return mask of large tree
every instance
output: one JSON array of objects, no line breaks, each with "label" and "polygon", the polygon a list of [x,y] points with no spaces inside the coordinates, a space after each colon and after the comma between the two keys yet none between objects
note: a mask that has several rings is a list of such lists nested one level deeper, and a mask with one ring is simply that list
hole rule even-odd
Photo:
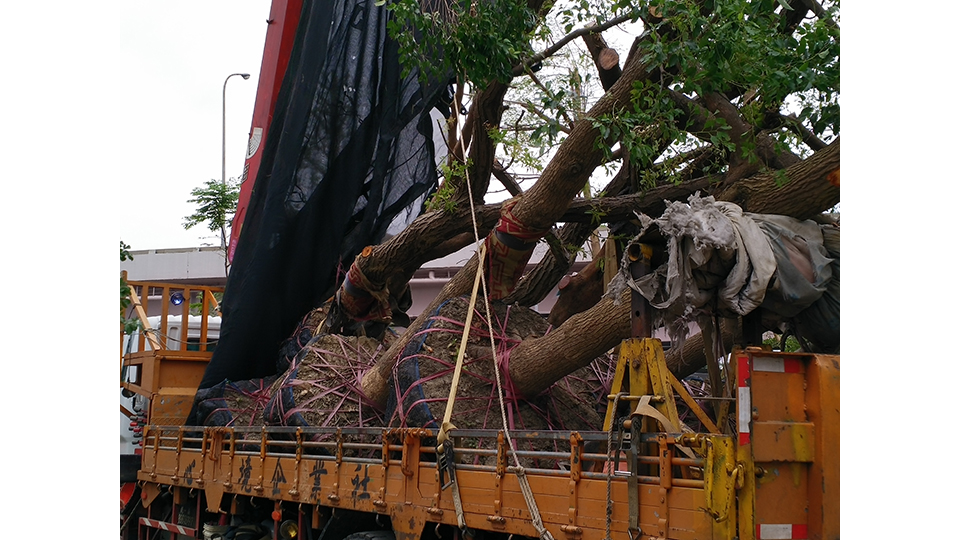
[{"label": "large tree", "polygon": [[[483,262],[492,296],[525,305],[537,304],[568,270],[577,251],[602,223],[614,231],[627,231],[636,212],[658,215],[666,200],[683,200],[696,191],[741,205],[744,210],[809,218],[839,204],[839,2],[820,4],[813,0],[659,0],[648,3],[509,0],[462,2],[395,0],[386,4],[393,14],[390,30],[400,42],[406,65],[430,77],[451,75],[456,85],[448,127],[448,152],[442,183],[425,213],[399,235],[358,255],[341,294],[348,319],[382,318],[418,267],[474,241],[474,227],[491,252]],[[572,317],[548,336],[523,342],[511,356],[510,375],[518,392],[530,396],[629,335],[628,304],[608,298]],[[364,394],[381,404],[386,398],[387,380],[399,353],[412,335],[411,329],[388,349],[363,379]],[[441,292],[426,313],[446,299],[469,292],[480,261],[476,254]],[[519,272],[537,240],[549,242],[552,254],[523,278]],[[505,190],[515,197],[507,202],[494,202],[493,192]]]}]

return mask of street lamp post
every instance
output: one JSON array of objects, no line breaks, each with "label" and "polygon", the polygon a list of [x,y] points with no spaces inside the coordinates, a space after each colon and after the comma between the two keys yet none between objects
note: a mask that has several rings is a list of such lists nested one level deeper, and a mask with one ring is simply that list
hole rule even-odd
[{"label": "street lamp post", "polygon": [[226,154],[225,134],[226,126],[226,106],[225,102],[226,96],[226,89],[227,83],[232,76],[240,76],[245,80],[249,79],[250,75],[246,73],[234,73],[226,77],[223,87],[223,95],[222,104],[223,108],[222,121],[222,173],[221,180],[224,185],[226,182],[225,168]]}]

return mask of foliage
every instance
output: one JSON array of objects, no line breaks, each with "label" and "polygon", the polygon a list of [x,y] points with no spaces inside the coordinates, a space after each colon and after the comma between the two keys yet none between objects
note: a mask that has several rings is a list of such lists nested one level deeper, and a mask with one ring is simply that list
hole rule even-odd
[{"label": "foliage", "polygon": [[[775,335],[775,336],[762,340],[763,345],[769,346],[774,350],[779,350],[782,352],[796,352],[801,351],[800,343],[796,337],[792,335],[780,336]],[[782,339],[786,337],[785,341]]]},{"label": "foliage", "polygon": [[455,160],[451,160],[440,167],[443,180],[439,188],[430,197],[426,202],[425,206],[428,211],[436,211],[443,210],[449,212],[455,211],[457,202],[454,198],[456,194],[456,186],[462,183],[466,177],[468,169],[473,165],[469,159],[466,163]]},{"label": "foliage", "polygon": [[[563,143],[576,122],[584,118],[586,112],[603,93],[594,65],[582,42],[575,40],[537,64],[540,70],[527,69],[524,76],[513,78],[508,95],[498,142],[503,156],[499,159],[506,164],[516,163],[524,171],[539,173],[559,145]],[[575,25],[587,22],[601,22],[617,15],[606,4],[595,5],[579,0],[562,0],[554,5],[552,13],[558,15],[545,17],[538,28],[531,35],[531,48],[537,50],[547,48],[572,30]]]},{"label": "foliage", "polygon": [[[128,334],[134,332],[139,326],[139,320],[135,318],[125,318],[126,311],[132,303],[130,297],[132,290],[121,273],[120,282],[120,321],[123,331]],[[121,240],[120,243],[120,261],[132,260],[135,258],[129,253],[130,246],[126,244]]]},{"label": "foliage", "polygon": [[[685,100],[702,107],[699,97],[709,94],[740,95],[732,101],[743,121],[758,128],[764,128],[771,114],[787,113],[799,103],[804,106],[797,117],[814,134],[827,140],[839,133],[839,31],[821,19],[801,22],[794,33],[782,31],[784,8],[777,9],[774,0],[711,3],[708,11],[701,3],[688,0],[657,0],[651,7],[664,17],[651,24],[651,38],[640,47],[639,52],[648,72],[656,72],[657,77],[635,83],[631,108],[592,121],[601,133],[600,147],[609,148],[610,141],[619,141],[638,168],[647,169],[656,161],[708,144],[728,154],[751,161],[755,160],[755,132],[749,132],[735,144],[730,135],[731,127],[725,119],[706,109],[694,110],[699,114],[710,114],[702,124],[679,104]],[[770,132],[778,144],[777,151],[798,150],[797,137],[785,128]],[[641,132],[648,126],[656,126],[660,132]],[[672,141],[665,153],[661,147],[664,141]],[[834,14],[839,3],[829,7]]]},{"label": "foliage", "polygon": [[[223,293],[221,292],[213,292],[212,294],[218,304],[217,308],[210,304],[207,315],[212,317],[220,315],[219,305],[222,303]],[[196,316],[202,315],[202,302],[190,302],[190,314]]]},{"label": "foliage", "polygon": [[134,257],[129,253],[130,246],[126,244],[121,240],[120,243],[120,261],[123,262],[127,260],[134,260]]},{"label": "foliage", "polygon": [[221,232],[221,238],[225,240],[225,231],[236,209],[239,198],[239,185],[233,178],[224,183],[218,180],[209,180],[201,187],[194,188],[191,192],[193,198],[186,201],[197,205],[196,211],[191,215],[184,217],[183,225],[186,230],[205,223],[211,232]]},{"label": "foliage", "polygon": [[[774,122],[780,114],[792,116],[814,135],[828,142],[839,133],[839,2],[826,3],[827,17],[820,18],[809,15],[792,29],[783,23],[790,7],[785,0],[735,0],[707,3],[690,0],[656,0],[649,8],[661,18],[646,17],[647,38],[639,41],[638,55],[652,77],[634,84],[632,105],[600,118],[589,119],[602,134],[597,143],[611,156],[617,144],[640,173],[641,188],[678,180],[683,160],[652,174],[652,166],[701,148],[714,147],[723,155],[755,162],[756,137],[762,134],[774,140],[776,152],[791,151],[804,158],[811,153],[793,131]],[[507,155],[501,161],[520,164],[527,170],[540,170],[574,123],[602,93],[590,56],[574,42],[542,62],[543,69],[514,79],[507,98],[498,149]],[[528,32],[530,50],[544,49],[566,33],[587,22],[601,23],[635,8],[628,2],[561,0],[535,30]],[[729,123],[719,115],[709,113],[704,122],[695,123],[679,104],[684,99],[702,106],[702,97],[709,92],[732,97],[731,102],[740,118],[755,129],[734,140]],[[725,172],[723,160],[702,171],[706,174]],[[477,87],[485,84],[463,71]]]},{"label": "foliage", "polygon": [[[635,190],[726,173],[733,162],[750,164],[761,170],[776,168],[766,154],[761,164],[760,150],[806,157],[814,152],[796,131],[803,131],[828,143],[839,135],[839,1],[823,0],[824,12],[819,17],[794,0],[653,0],[641,7],[628,0],[561,0],[546,2],[538,15],[529,9],[537,1],[505,0],[471,0],[465,3],[436,0],[380,0],[391,12],[390,33],[401,45],[401,59],[407,71],[418,70],[422,76],[455,79],[465,84],[467,100],[493,81],[510,82],[499,125],[484,125],[496,148],[497,158],[515,179],[536,178],[579,122],[586,121],[598,132],[596,143],[605,152],[607,177],[616,166],[629,165]],[[648,76],[633,83],[630,102],[606,115],[588,118],[588,111],[604,93],[593,61],[581,39],[572,39],[589,24],[603,25],[616,18],[629,21],[602,35],[618,53],[623,67],[628,54],[640,62]],[[440,189],[429,202],[430,209],[451,208],[453,190]],[[711,110],[706,97],[718,96],[727,109]],[[442,171],[447,179],[458,177],[457,164]],[[784,171],[772,171],[778,184],[787,181]],[[794,5],[803,10],[804,17],[794,17]],[[592,181],[604,181],[601,175],[594,175]],[[604,216],[591,212],[595,222]]]},{"label": "foliage", "polygon": [[[804,96],[808,104],[800,114],[801,119],[810,121],[815,134],[839,133],[839,32],[822,19],[804,20],[793,33],[783,32],[781,19],[786,10],[782,5],[778,10],[776,0],[714,2],[708,12],[701,3],[690,0],[657,0],[652,6],[664,15],[662,20],[653,24],[652,41],[642,49],[643,60],[649,64],[649,69],[657,69],[676,74],[676,90],[690,95],[703,95],[709,92],[728,92],[732,89],[756,90],[757,99],[755,107],[760,110],[779,110],[789,95]],[[838,1],[828,8],[834,16],[840,7]]]},{"label": "foliage", "polygon": [[439,0],[421,3],[416,0],[379,0],[378,5],[386,4],[392,15],[388,25],[389,34],[399,43],[405,74],[415,68],[424,79],[444,80],[459,76],[483,87],[493,81],[508,82],[511,77],[511,70],[521,56],[529,53],[529,34],[536,26],[536,17],[523,0],[509,0],[458,2],[451,0]]},{"label": "foliage", "polygon": [[221,242],[221,248],[224,258],[224,267],[225,275],[228,271],[229,263],[226,255],[227,245],[227,228],[236,210],[239,199],[239,183],[232,178],[224,182],[216,180],[209,180],[201,187],[194,188],[190,193],[194,197],[186,202],[198,205],[196,211],[191,215],[184,217],[183,227],[189,229],[197,225],[206,223],[210,231],[220,232]]}]

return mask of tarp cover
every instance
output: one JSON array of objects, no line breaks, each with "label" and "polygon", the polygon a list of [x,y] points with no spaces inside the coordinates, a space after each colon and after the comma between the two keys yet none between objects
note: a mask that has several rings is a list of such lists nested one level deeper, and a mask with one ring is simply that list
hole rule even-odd
[{"label": "tarp cover", "polygon": [[307,1],[304,5],[290,62],[281,88],[225,292],[220,340],[199,387],[208,388],[225,380],[255,379],[275,374],[279,346],[294,331],[300,318],[333,294],[340,275],[364,246],[380,242],[395,218],[405,224],[417,216],[424,196],[437,182],[430,112],[450,90],[446,81],[421,86],[416,70],[402,77],[397,44],[387,36],[388,11],[371,0]]},{"label": "tarp cover", "polygon": [[[816,342],[839,348],[839,229],[831,233],[832,258],[825,245],[821,226],[810,220],[801,221],[787,216],[745,213],[735,204],[695,194],[686,202],[669,202],[663,215],[654,221],[642,216],[641,221],[656,225],[667,240],[667,261],[648,275],[633,281],[625,272],[627,260],[621,266],[624,283],[636,290],[658,310],[657,315],[673,339],[683,340],[690,323],[701,321],[703,316],[743,316],[759,308],[768,315],[765,319],[805,321],[808,333],[823,333]],[[832,291],[828,299],[820,302],[829,285]],[[812,306],[816,313],[804,313]]]}]

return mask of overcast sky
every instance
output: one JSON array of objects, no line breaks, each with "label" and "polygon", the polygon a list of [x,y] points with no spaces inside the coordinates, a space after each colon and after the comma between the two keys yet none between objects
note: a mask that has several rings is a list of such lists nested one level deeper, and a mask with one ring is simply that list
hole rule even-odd
[{"label": "overcast sky", "polygon": [[127,44],[117,61],[127,67],[123,108],[129,113],[118,119],[125,132],[135,136],[121,142],[126,154],[113,172],[135,171],[127,191],[134,201],[150,201],[136,219],[122,222],[119,234],[134,249],[183,247],[220,242],[208,229],[199,226],[187,231],[182,228],[182,218],[194,209],[187,201],[191,189],[210,179],[220,179],[222,160],[223,82],[232,73],[250,73],[250,80],[232,76],[226,87],[226,173],[228,178],[239,177],[242,173],[258,80],[270,4],[269,0],[248,1],[132,3],[125,17],[127,23],[119,38]]},{"label": "overcast sky", "polygon": [[193,246],[220,242],[203,226],[184,231],[181,220],[194,209],[188,202],[191,189],[221,176],[223,79],[235,72],[251,73],[250,80],[231,77],[226,90],[226,176],[238,177],[242,172],[271,0],[117,2],[44,4],[47,8],[4,8],[4,63],[13,65],[15,88],[6,82],[4,92],[13,92],[17,99],[5,101],[17,130],[3,135],[19,181],[36,182],[39,170],[70,184],[59,192],[78,204],[93,191],[119,199],[105,206],[116,215],[116,235],[136,250]]}]

